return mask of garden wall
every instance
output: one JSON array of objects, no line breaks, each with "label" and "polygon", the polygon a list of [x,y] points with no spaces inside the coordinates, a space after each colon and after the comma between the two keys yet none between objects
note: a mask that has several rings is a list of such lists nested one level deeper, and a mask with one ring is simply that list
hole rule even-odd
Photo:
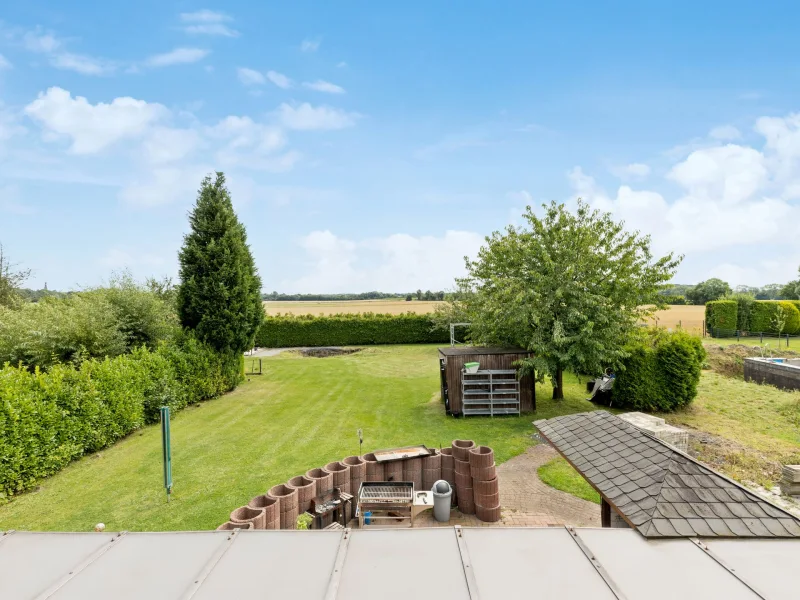
[{"label": "garden wall", "polygon": [[398,315],[364,313],[362,314],[344,314],[325,316],[299,315],[289,315],[267,316],[264,323],[256,335],[255,346],[262,347],[345,346],[354,345],[449,343],[449,330],[435,329],[431,316],[409,313]]}]

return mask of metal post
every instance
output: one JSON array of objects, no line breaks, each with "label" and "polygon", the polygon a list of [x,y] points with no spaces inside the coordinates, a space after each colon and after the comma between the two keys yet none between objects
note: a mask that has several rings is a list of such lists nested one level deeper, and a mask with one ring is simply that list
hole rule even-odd
[{"label": "metal post", "polygon": [[171,455],[170,428],[170,410],[168,406],[160,407],[162,442],[163,465],[164,485],[167,495],[167,500],[169,503],[172,488]]},{"label": "metal post", "polygon": [[737,330],[736,331],[737,342],[740,341],[740,332],[741,331]]},{"label": "metal post", "polygon": [[786,342],[787,342],[786,346],[788,349],[789,345],[789,335],[787,332],[786,337]]},{"label": "metal post", "polygon": [[763,344],[763,332],[760,332],[760,343]]}]

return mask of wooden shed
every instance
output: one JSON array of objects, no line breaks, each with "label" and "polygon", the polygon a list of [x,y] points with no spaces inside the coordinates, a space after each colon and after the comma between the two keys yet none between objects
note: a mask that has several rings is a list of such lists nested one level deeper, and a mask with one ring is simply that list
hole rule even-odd
[{"label": "wooden shed", "polygon": [[[530,352],[520,348],[500,348],[460,346],[439,348],[441,394],[447,413],[455,415],[491,415],[512,414],[532,412],[536,409],[535,389],[533,377],[528,376],[518,379],[514,363],[523,358],[531,356]],[[479,363],[477,374],[467,374],[464,370],[464,364],[473,362]],[[514,404],[515,397],[518,404]]]}]

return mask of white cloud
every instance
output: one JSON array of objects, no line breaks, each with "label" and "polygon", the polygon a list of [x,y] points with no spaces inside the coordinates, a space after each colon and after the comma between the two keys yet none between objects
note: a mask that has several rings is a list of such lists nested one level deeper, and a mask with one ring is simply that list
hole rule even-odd
[{"label": "white cloud", "polygon": [[303,83],[303,87],[321,92],[335,94],[341,94],[345,93],[344,88],[332,83],[322,80],[318,80],[314,82],[307,82]]},{"label": "white cloud", "polygon": [[198,149],[203,142],[199,133],[192,129],[179,129],[164,127],[153,127],[141,146],[145,157],[150,163],[159,164],[174,162],[182,160]]},{"label": "white cloud", "polygon": [[189,34],[234,37],[238,36],[239,32],[225,24],[233,19],[224,13],[204,9],[198,11],[180,14],[180,19],[184,24],[183,31]]},{"label": "white cloud", "polygon": [[415,289],[447,289],[452,287],[454,278],[464,274],[464,255],[474,256],[484,241],[483,235],[465,231],[446,231],[440,236],[415,236],[407,234],[393,234],[385,237],[354,240],[339,237],[330,231],[313,231],[298,242],[305,254],[309,270],[306,274],[296,279],[281,282],[281,289],[302,292],[325,290],[332,293],[353,290],[374,289],[404,291]]},{"label": "white cloud", "polygon": [[118,197],[123,203],[145,208],[180,202],[187,204],[195,197],[198,184],[212,169],[197,167],[164,167],[156,168],[125,186],[120,190]]},{"label": "white cloud", "polygon": [[731,125],[724,125],[713,128],[709,133],[709,137],[721,141],[732,141],[741,139],[741,133],[737,128]]},{"label": "white cloud", "polygon": [[1,53],[0,56],[0,71],[5,70],[11,69],[14,67],[13,66],[10,61],[8,61]]},{"label": "white cloud", "polygon": [[51,65],[59,69],[74,71],[86,75],[104,75],[112,72],[117,68],[114,64],[93,57],[64,52],[54,55],[50,61]]},{"label": "white cloud", "polygon": [[302,52],[316,52],[322,42],[318,39],[307,39],[309,38],[303,40],[300,47]]},{"label": "white cloud", "polygon": [[753,148],[730,144],[728,145],[693,151],[686,160],[674,166],[667,176],[688,190],[690,195],[702,198],[720,200],[726,203],[739,203],[749,198],[768,181],[768,174],[763,155]]},{"label": "white cloud", "polygon": [[292,80],[286,76],[276,71],[271,70],[267,72],[267,78],[274,84],[280,88],[285,89],[289,89],[294,85]]},{"label": "white cloud", "polygon": [[344,61],[340,61],[336,66],[338,68],[346,68],[348,65],[348,63]]},{"label": "white cloud", "polygon": [[526,190],[514,190],[516,191],[511,191],[506,194],[507,197],[514,202],[523,206],[532,205],[533,201],[533,196]]},{"label": "white cloud", "polygon": [[651,169],[648,165],[641,163],[633,163],[619,167],[615,167],[611,169],[611,172],[622,180],[633,180],[646,178],[650,174]]},{"label": "white cloud", "polygon": [[24,112],[44,128],[46,140],[53,140],[63,136],[71,140],[71,151],[76,154],[88,154],[95,153],[124,138],[138,137],[145,133],[149,127],[170,113],[162,104],[150,103],[129,97],[116,98],[109,104],[104,103],[90,104],[86,98],[78,96],[73,98],[68,91],[58,87],[53,87],[38,95],[37,99],[25,107]]},{"label": "white cloud", "polygon": [[54,52],[62,46],[61,42],[51,33],[44,33],[38,27],[34,30],[25,32],[22,36],[23,47],[32,52],[45,54]]},{"label": "white cloud", "polygon": [[280,122],[289,129],[302,130],[332,130],[341,129],[353,126],[360,115],[356,113],[349,113],[342,110],[326,106],[315,107],[307,103],[294,106],[284,103],[279,106],[277,112]]},{"label": "white cloud", "polygon": [[241,83],[248,86],[253,85],[262,85],[266,82],[264,75],[258,71],[249,68],[239,67],[237,70],[237,75]]},{"label": "white cloud", "polygon": [[211,52],[207,50],[196,48],[177,48],[169,52],[152,56],[145,60],[145,64],[150,67],[162,67],[180,64],[188,64],[198,62],[207,56]]}]

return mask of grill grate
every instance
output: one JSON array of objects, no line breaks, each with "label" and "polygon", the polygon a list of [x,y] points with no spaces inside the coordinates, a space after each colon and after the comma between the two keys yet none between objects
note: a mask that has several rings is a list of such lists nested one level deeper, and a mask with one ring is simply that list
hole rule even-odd
[{"label": "grill grate", "polygon": [[408,486],[390,485],[362,487],[360,492],[359,501],[366,502],[411,502],[412,498],[413,488]]}]

